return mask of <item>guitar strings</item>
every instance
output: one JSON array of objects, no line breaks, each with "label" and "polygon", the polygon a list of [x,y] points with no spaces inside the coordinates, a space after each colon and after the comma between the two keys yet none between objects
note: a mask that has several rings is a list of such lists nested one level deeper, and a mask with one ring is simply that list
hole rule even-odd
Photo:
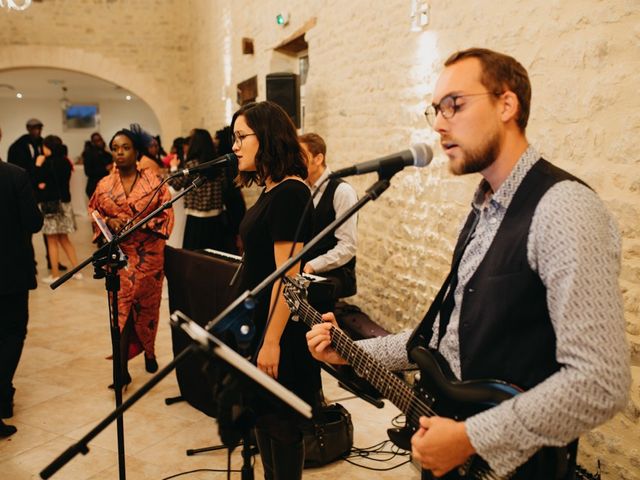
[{"label": "guitar strings", "polygon": [[[346,358],[352,365],[357,372],[363,371],[370,376],[370,381],[390,400],[403,411],[412,425],[419,425],[419,417],[424,416],[437,416],[436,412],[432,409],[414,393],[411,387],[380,364],[354,343],[352,339],[341,330],[332,325],[331,332],[331,340],[333,345],[341,350],[340,355],[346,354]],[[301,312],[309,319],[308,326],[324,323],[321,314],[311,307],[307,302],[296,299],[296,310]],[[496,476],[495,472],[488,466],[476,466],[470,473],[475,480],[500,480],[504,478]],[[395,391],[391,388],[395,386]]]},{"label": "guitar strings", "polygon": [[[341,354],[346,354],[347,358],[355,369],[369,373],[372,381],[379,384],[375,386],[403,411],[407,413],[418,424],[416,413],[420,416],[435,416],[436,414],[433,410],[414,394],[411,387],[381,365],[359,347],[343,332],[333,326],[331,330],[332,343],[342,350]],[[323,323],[322,317],[317,311],[306,304],[302,303],[299,307],[307,317],[311,319],[311,325]],[[383,380],[387,382],[382,385]]]}]

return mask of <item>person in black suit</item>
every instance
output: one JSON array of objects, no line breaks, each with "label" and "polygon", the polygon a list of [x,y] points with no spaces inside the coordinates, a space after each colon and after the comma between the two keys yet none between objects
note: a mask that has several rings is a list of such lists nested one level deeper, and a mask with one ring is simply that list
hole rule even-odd
[{"label": "person in black suit", "polygon": [[99,181],[104,177],[110,173],[113,167],[113,159],[111,153],[107,151],[105,141],[99,132],[95,132],[90,136],[91,140],[85,143],[85,147],[82,154],[84,166],[84,171],[87,178],[87,182],[85,191],[89,200],[93,194]]},{"label": "person in black suit", "polygon": [[27,133],[19,137],[9,148],[7,161],[22,168],[27,172],[34,190],[36,186],[35,171],[35,160],[38,155],[42,154],[42,133],[43,125],[40,120],[33,118],[27,121],[26,125]]},{"label": "person in black suit", "polygon": [[[24,169],[14,165],[0,161],[0,236],[0,321],[0,418],[9,418],[13,416],[13,400],[15,389],[12,382],[22,351],[27,330],[29,290],[36,288],[35,264],[30,241],[31,235],[39,231],[43,224],[43,217],[37,206],[34,193],[28,173]],[[14,426],[6,425],[0,420],[0,437],[6,437],[18,431]]]}]

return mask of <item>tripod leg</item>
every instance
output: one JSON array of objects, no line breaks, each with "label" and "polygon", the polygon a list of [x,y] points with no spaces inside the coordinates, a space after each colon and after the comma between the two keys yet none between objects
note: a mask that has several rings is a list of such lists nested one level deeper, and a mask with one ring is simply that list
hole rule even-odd
[{"label": "tripod leg", "polygon": [[180,396],[172,397],[165,398],[165,405],[171,405],[178,402],[185,401],[181,394]]},{"label": "tripod leg", "polygon": [[241,469],[241,480],[254,480],[254,473],[252,459],[253,455],[258,451],[251,445],[250,433],[248,430],[243,437],[243,446],[241,454],[242,455],[243,463]]},{"label": "tripod leg", "polygon": [[186,450],[186,455],[188,456],[192,456],[196,454],[213,451],[215,451],[227,448],[225,445],[217,445],[215,446],[206,447],[195,449],[190,449]]}]

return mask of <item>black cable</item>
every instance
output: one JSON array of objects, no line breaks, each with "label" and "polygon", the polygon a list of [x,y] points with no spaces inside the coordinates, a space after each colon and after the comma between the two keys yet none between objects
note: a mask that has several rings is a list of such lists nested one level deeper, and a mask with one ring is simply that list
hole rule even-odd
[{"label": "black cable", "polygon": [[406,416],[404,413],[400,413],[391,419],[391,423],[393,427],[405,427],[406,425]]},{"label": "black cable", "polygon": [[[405,457],[409,456],[409,452],[401,449],[392,444],[389,450],[385,450],[385,447],[391,443],[388,439],[369,447],[360,448],[356,447],[352,447],[350,454],[346,457],[343,458],[343,460],[355,466],[369,470],[376,471],[389,471],[400,467],[410,462],[410,459],[392,466],[381,468],[368,466],[351,460],[354,458],[360,458],[364,460],[375,462],[388,462],[397,457]],[[384,458],[376,458],[372,455],[388,455]]]},{"label": "black cable", "polygon": [[357,463],[345,458],[344,460],[349,463],[355,466],[365,469],[375,471],[389,471],[398,468],[407,464],[410,463],[410,460],[407,460],[399,464],[385,468],[377,468],[371,467]]},{"label": "black cable", "polygon": [[212,469],[197,469],[195,470],[187,471],[172,475],[168,477],[166,477],[160,480],[169,480],[177,477],[194,473],[203,472],[227,472],[227,471],[236,473],[240,473],[241,471],[242,470]]}]

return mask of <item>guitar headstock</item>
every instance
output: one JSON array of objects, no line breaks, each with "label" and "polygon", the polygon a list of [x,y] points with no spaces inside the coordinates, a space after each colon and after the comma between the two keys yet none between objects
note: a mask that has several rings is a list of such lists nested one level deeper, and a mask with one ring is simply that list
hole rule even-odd
[{"label": "guitar headstock", "polygon": [[301,303],[307,299],[307,289],[310,282],[301,275],[299,274],[292,277],[285,276],[283,279],[283,295],[291,313],[295,315],[297,313]]}]

